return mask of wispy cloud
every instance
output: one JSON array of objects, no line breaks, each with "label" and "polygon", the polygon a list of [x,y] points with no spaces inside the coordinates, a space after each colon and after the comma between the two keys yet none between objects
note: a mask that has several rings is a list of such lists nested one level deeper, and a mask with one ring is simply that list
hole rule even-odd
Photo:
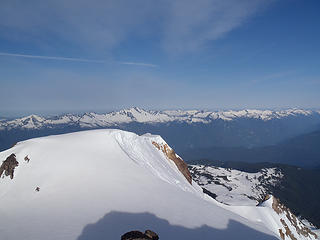
[{"label": "wispy cloud", "polygon": [[146,63],[134,62],[118,62],[116,63],[127,65],[134,65],[138,66],[153,67],[158,67],[158,65]]},{"label": "wispy cloud", "polygon": [[53,38],[66,45],[79,46],[84,49],[98,49],[100,53],[102,49],[110,49],[121,46],[122,43],[135,36],[143,37],[150,33],[158,39],[154,44],[160,44],[168,53],[175,52],[192,52],[221,37],[243,24],[266,5],[274,0],[184,0],[167,0],[159,1],[137,0],[133,1],[121,0],[110,0],[106,1],[96,0],[89,1],[83,0],[49,0],[45,1],[31,0],[27,2],[20,0],[11,1],[3,0],[0,4],[0,35],[25,41],[29,40],[43,42],[47,45],[53,44]]},{"label": "wispy cloud", "polygon": [[61,57],[51,56],[34,55],[20,54],[10,53],[0,52],[0,56],[18,57],[38,59],[47,60],[67,61],[78,62],[97,63],[103,63],[101,64],[111,63],[113,62],[118,64],[129,65],[141,66],[148,67],[157,67],[157,65],[153,64],[137,62],[131,62],[113,61],[109,61],[99,60],[80,58]]},{"label": "wispy cloud", "polygon": [[262,9],[270,1],[262,0],[245,0],[241,1],[237,0],[201,0],[199,1],[189,0],[183,1],[172,1],[171,13],[169,14],[164,39],[165,46],[168,51],[183,52],[197,50],[202,47],[208,42],[213,41],[222,37],[234,29],[242,25],[258,11]]},{"label": "wispy cloud", "polygon": [[104,61],[97,60],[78,58],[61,57],[47,56],[35,55],[17,54],[0,52],[0,56],[18,57],[27,58],[31,58],[47,60],[52,60],[65,61],[82,62],[99,63],[107,63]]}]

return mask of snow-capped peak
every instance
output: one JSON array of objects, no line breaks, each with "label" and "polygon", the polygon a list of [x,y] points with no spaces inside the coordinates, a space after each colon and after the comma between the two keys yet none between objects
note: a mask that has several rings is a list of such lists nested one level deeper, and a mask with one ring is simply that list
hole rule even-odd
[{"label": "snow-capped peak", "polygon": [[32,115],[31,115],[13,120],[9,120],[9,121],[3,123],[2,125],[5,125],[3,124],[10,126],[12,125],[16,127],[21,127],[29,129],[34,129],[41,128],[45,122],[46,119],[34,114]]},{"label": "snow-capped peak", "polygon": [[48,128],[55,126],[66,124],[71,124],[79,126],[81,128],[86,128],[109,127],[136,122],[137,123],[149,123],[147,124],[172,122],[176,121],[190,123],[210,123],[216,120],[230,121],[242,118],[253,119],[259,119],[265,121],[290,117],[301,116],[309,116],[313,114],[320,115],[320,111],[313,111],[297,109],[291,109],[278,111],[264,110],[244,110],[232,111],[234,110],[224,111],[182,110],[156,111],[145,110],[137,107],[133,107],[131,108],[104,114],[91,113],[87,113],[80,115],[75,115],[69,114],[53,117],[42,117],[35,115],[25,117],[12,120],[4,120],[0,121],[0,129],[24,128],[31,129]]}]

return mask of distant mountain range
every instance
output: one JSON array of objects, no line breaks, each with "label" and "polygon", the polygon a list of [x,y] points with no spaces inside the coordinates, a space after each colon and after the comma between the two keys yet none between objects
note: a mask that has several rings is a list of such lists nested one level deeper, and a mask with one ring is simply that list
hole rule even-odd
[{"label": "distant mountain range", "polygon": [[118,126],[122,124],[137,123],[146,123],[148,124],[159,123],[182,122],[191,124],[194,123],[203,123],[208,124],[218,120],[231,121],[238,119],[255,119],[265,121],[269,121],[275,119],[280,119],[294,117],[306,117],[314,115],[320,115],[320,111],[315,111],[296,109],[292,109],[279,111],[261,110],[250,110],[228,111],[207,111],[191,110],[187,111],[179,110],[155,111],[148,111],[136,107],[128,109],[104,114],[90,113],[85,113],[80,115],[76,114],[68,114],[52,117],[43,117],[36,115],[32,115],[20,118],[8,120],[4,119],[0,120],[0,130],[8,129],[7,130],[20,128],[23,129],[30,129],[53,128],[59,126],[70,125],[82,128],[88,128],[107,127]]},{"label": "distant mountain range", "polygon": [[[80,114],[68,114],[52,117],[46,117],[34,115],[15,119],[0,119],[0,150],[7,149],[16,142],[36,137],[60,134],[90,129],[113,128],[130,131],[140,134],[149,133],[161,135],[186,161],[203,158],[222,160],[219,154],[220,151],[224,157],[234,154],[234,158],[226,160],[236,160],[236,154],[242,151],[246,153],[251,149],[258,149],[279,144],[291,138],[320,129],[320,111],[316,111],[297,109],[291,109],[278,111],[264,110],[215,111],[209,111],[191,110],[187,111],[179,110],[157,111],[150,111],[137,108],[132,108],[103,114],[91,113]],[[246,161],[245,157],[249,156],[248,161],[254,158],[249,154],[240,154],[238,160]],[[261,157],[268,156],[269,152]]]}]

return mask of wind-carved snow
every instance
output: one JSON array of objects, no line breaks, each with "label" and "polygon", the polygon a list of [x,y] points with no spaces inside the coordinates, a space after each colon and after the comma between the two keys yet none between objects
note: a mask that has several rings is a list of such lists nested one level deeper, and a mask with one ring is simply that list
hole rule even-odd
[{"label": "wind-carved snow", "polygon": [[219,167],[214,167],[202,165],[191,165],[189,168],[194,180],[201,186],[213,193],[217,195],[216,200],[222,203],[233,205],[249,205],[256,206],[265,197],[268,192],[268,187],[279,184],[283,175],[279,169],[275,168],[266,168],[256,173],[249,173],[232,169],[228,169]]},{"label": "wind-carved snow", "polygon": [[314,114],[320,115],[320,111],[314,111],[295,109],[291,109],[278,111],[262,110],[216,111],[211,111],[189,110],[185,111],[181,110],[153,111],[144,110],[136,107],[128,109],[104,114],[90,113],[86,113],[82,115],[76,115],[68,114],[60,116],[46,118],[33,115],[12,120],[4,120],[0,121],[0,129],[10,129],[17,128],[32,129],[49,128],[67,124],[74,125],[84,128],[114,127],[122,124],[126,124],[134,122],[139,123],[146,123],[150,124],[154,123],[164,123],[177,121],[180,122],[185,122],[189,124],[196,123],[201,123],[205,124],[210,123],[216,120],[230,121],[242,118],[259,119],[264,121],[268,121],[274,119],[279,119],[288,117],[307,116]]},{"label": "wind-carved snow", "polygon": [[122,149],[134,162],[156,176],[170,184],[177,186],[186,191],[193,192],[191,193],[199,194],[199,187],[193,187],[186,183],[187,180],[183,176],[178,169],[175,164],[171,161],[160,151],[155,151],[155,146],[151,143],[166,144],[166,143],[160,136],[156,135],[147,134],[140,136],[133,133],[124,132],[120,131],[115,131],[112,133]]}]

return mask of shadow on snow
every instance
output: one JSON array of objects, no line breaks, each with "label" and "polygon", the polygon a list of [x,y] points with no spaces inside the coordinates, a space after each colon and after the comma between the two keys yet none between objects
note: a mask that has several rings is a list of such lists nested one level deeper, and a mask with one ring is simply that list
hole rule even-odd
[{"label": "shadow on snow", "polygon": [[124,233],[134,230],[144,231],[150,229],[156,232],[159,236],[160,240],[175,240],[179,239],[188,240],[217,240],[236,239],[255,240],[253,239],[262,240],[274,240],[278,238],[255,230],[247,226],[233,220],[229,221],[228,227],[225,229],[216,229],[205,225],[193,229],[180,226],[171,225],[167,220],[161,219],[150,213],[129,213],[113,211],[107,214],[97,222],[93,224],[88,224],[83,230],[77,240],[119,240]]}]

